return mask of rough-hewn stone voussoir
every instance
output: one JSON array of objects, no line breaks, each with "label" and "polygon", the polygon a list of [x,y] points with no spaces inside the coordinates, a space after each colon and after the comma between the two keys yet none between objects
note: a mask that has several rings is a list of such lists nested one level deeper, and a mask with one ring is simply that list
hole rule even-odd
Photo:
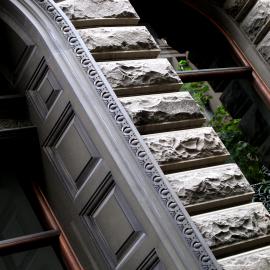
[{"label": "rough-hewn stone voussoir", "polygon": [[139,126],[148,125],[167,122],[177,121],[192,120],[204,117],[199,107],[191,96],[188,92],[179,92],[177,93],[161,94],[141,96],[122,98],[120,100],[129,114],[135,125]]},{"label": "rough-hewn stone voussoir", "polygon": [[257,35],[268,20],[270,17],[270,4],[269,0],[259,0],[252,9],[243,21],[241,25],[241,26],[248,36],[252,41],[256,38]]},{"label": "rough-hewn stone voussoir", "polygon": [[269,270],[270,268],[270,246],[268,246],[263,248],[257,249],[247,252],[219,260],[220,265],[225,269],[223,270]]},{"label": "rough-hewn stone voussoir", "polygon": [[69,18],[70,19],[75,22],[79,20],[90,20],[120,18],[132,18],[139,19],[138,15],[128,0],[66,0],[59,3],[60,8],[64,11]]},{"label": "rough-hewn stone voussoir", "polygon": [[178,196],[181,200],[185,206],[206,202],[247,193],[252,193],[253,189],[252,188],[236,164],[227,164],[223,165],[211,167],[189,171],[166,175],[167,178]]},{"label": "rough-hewn stone voussoir", "polygon": [[149,50],[159,50],[159,48],[152,36],[147,29],[143,26],[132,26],[130,27],[104,27],[83,29],[79,30],[80,35],[88,48],[92,53],[99,53],[120,51]]},{"label": "rough-hewn stone voussoir", "polygon": [[121,61],[99,62],[99,66],[109,82],[114,89],[122,89],[138,87],[147,87],[155,85],[156,86],[171,84],[180,84],[181,81],[173,68],[167,59],[145,59],[143,60],[133,60]]},{"label": "rough-hewn stone voussoir", "polygon": [[164,165],[172,163],[179,163],[187,161],[196,160],[207,158],[214,158],[219,156],[228,155],[228,152],[223,144],[217,135],[212,128],[208,127],[192,129],[187,130],[153,134],[143,136],[144,140],[151,151],[160,165]]},{"label": "rough-hewn stone voussoir", "polygon": [[230,208],[224,210],[216,211],[196,216],[193,217],[193,220],[202,234],[206,241],[209,246],[213,249],[218,248],[223,246],[227,246],[232,244],[242,242],[260,237],[266,236],[270,231],[270,215],[263,205],[262,203],[252,203],[244,205]]},{"label": "rough-hewn stone voussoir", "polygon": [[236,17],[238,15],[240,11],[246,3],[246,0],[226,0],[224,4],[224,6],[223,6],[227,13],[233,17]]},{"label": "rough-hewn stone voussoir", "polygon": [[270,34],[269,32],[259,44],[257,48],[259,52],[268,64],[270,64]]}]

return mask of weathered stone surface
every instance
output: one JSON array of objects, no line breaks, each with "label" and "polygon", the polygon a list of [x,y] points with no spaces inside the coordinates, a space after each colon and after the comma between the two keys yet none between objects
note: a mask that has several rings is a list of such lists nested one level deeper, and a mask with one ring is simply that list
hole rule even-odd
[{"label": "weathered stone surface", "polygon": [[243,29],[247,34],[251,40],[254,40],[256,36],[270,17],[270,4],[269,0],[259,0],[244,20],[241,25]]},{"label": "weathered stone surface", "polygon": [[233,17],[236,17],[245,4],[246,4],[246,0],[226,0],[226,2],[224,4],[224,8],[227,12],[229,14]]},{"label": "weathered stone surface", "polygon": [[270,31],[259,44],[257,48],[260,53],[268,64],[270,64]]},{"label": "weathered stone surface", "polygon": [[132,27],[106,27],[83,29],[79,30],[80,35],[86,44],[88,48],[92,53],[103,52],[121,51],[140,50],[148,50],[159,49],[155,41],[147,29],[143,26],[134,26]]},{"label": "weathered stone surface", "polygon": [[[179,84],[181,81],[173,68],[167,59],[146,59],[144,60],[116,61],[108,62],[99,62],[99,66],[109,82],[114,89],[121,88],[130,88],[148,86],[146,87],[159,85],[159,88],[161,85],[174,84]],[[181,87],[179,85],[178,89]]]},{"label": "weathered stone surface", "polygon": [[227,150],[212,128],[206,127],[205,128],[201,128],[185,130],[181,131],[170,132],[147,135],[143,136],[144,140],[156,159],[161,165],[165,164],[185,161],[190,160],[198,159],[228,154]]},{"label": "weathered stone surface", "polygon": [[244,205],[240,206],[226,209],[227,210],[216,211],[201,215],[195,216],[194,215],[193,220],[202,234],[206,241],[210,248],[216,248],[247,240],[252,239],[259,237],[266,236],[270,231],[270,216],[268,212],[265,208],[262,203],[251,203]]},{"label": "weathered stone surface", "polygon": [[196,119],[204,117],[199,107],[188,92],[177,92],[179,93],[162,94],[142,96],[131,97],[127,98],[121,98],[120,100],[129,114],[135,125],[139,126],[173,121],[179,121]]},{"label": "weathered stone surface", "polygon": [[60,8],[64,11],[69,18],[74,21],[81,20],[106,19],[109,18],[134,18],[138,19],[138,15],[128,0],[67,0],[59,3]]},{"label": "weathered stone surface", "polygon": [[166,175],[167,178],[178,196],[181,200],[185,206],[204,202],[223,198],[233,196],[250,192],[253,192],[253,190],[248,182],[236,164],[227,164],[224,165],[178,173]]},{"label": "weathered stone surface", "polygon": [[270,246],[267,246],[267,247],[259,249],[253,250],[252,251],[229,257],[224,259],[219,260],[219,262],[224,268],[224,270],[269,270],[270,268]]}]

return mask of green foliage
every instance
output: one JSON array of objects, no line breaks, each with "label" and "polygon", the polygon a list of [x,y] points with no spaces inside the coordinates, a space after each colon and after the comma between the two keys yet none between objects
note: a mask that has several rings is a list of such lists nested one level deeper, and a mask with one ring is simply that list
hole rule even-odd
[{"label": "green foliage", "polygon": [[202,107],[204,107],[208,105],[209,101],[212,97],[207,94],[208,90],[209,90],[209,86],[207,82],[193,82],[189,83],[184,83],[181,89],[181,90],[190,92],[196,102]]},{"label": "green foliage", "polygon": [[228,113],[222,105],[216,111],[211,119],[210,123],[218,134],[226,147],[229,151],[231,155],[231,161],[235,161],[241,169],[244,174],[250,183],[256,183],[266,181],[266,176],[262,170],[263,164],[261,163],[259,153],[257,148],[252,146],[246,142],[243,134],[239,127],[240,119],[232,119]]},{"label": "green foliage", "polygon": [[178,63],[178,70],[183,71],[192,70],[192,69],[189,65],[187,60],[180,60]]},{"label": "green foliage", "polygon": [[[242,132],[239,127],[240,119],[233,119],[222,105],[216,111],[211,119],[210,124],[215,130],[219,135],[224,144],[230,153],[231,157],[229,161],[236,162],[250,183],[254,183],[253,184],[261,182],[270,181],[270,176],[262,169],[264,168],[259,155],[258,149],[254,147],[247,143],[243,133]],[[195,100],[203,109],[208,106],[209,101],[212,97],[208,94],[209,86],[208,82],[192,82],[183,84],[181,90],[190,92]],[[178,69],[182,71],[192,70],[187,60],[181,60],[178,65]]]}]

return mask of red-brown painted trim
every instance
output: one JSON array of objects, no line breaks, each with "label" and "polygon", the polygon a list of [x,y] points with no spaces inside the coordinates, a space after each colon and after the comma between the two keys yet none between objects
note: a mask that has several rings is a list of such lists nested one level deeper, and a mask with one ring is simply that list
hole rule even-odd
[{"label": "red-brown painted trim", "polygon": [[58,221],[49,204],[46,198],[38,185],[34,183],[33,185],[33,189],[40,211],[42,212],[41,215],[43,215],[45,220],[44,220],[48,227],[54,230],[56,230],[60,232],[59,239],[59,248],[61,256],[67,268],[67,269],[72,270],[85,270],[84,269],[81,265],[70,244],[61,226]]},{"label": "red-brown painted trim", "polygon": [[26,235],[0,241],[0,256],[4,256],[19,252],[25,251],[38,248],[43,247],[50,245],[52,245],[56,242],[57,242],[60,235],[60,231],[52,229],[54,230],[50,230],[42,232]]},{"label": "red-brown painted trim", "polygon": [[[211,22],[216,29],[224,36],[230,45],[235,55],[242,64],[244,66],[249,67],[252,69],[252,73],[253,83],[256,90],[259,95],[267,107],[270,108],[270,90],[269,88],[258,73],[252,64],[245,55],[233,38],[228,32],[224,30],[222,26],[205,12],[197,6],[194,2],[195,1],[186,0],[182,0],[185,4],[199,13],[204,16],[207,20]],[[197,2],[200,3],[200,1]]]}]

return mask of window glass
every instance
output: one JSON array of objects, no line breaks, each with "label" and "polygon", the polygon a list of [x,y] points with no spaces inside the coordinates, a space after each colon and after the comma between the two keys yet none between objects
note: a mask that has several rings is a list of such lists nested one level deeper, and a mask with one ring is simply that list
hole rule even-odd
[{"label": "window glass", "polygon": [[0,175],[0,240],[3,240],[16,237],[44,231],[28,200],[23,190],[18,181],[18,179],[15,174],[11,171],[7,172],[1,170]]},{"label": "window glass", "polygon": [[28,251],[15,253],[11,255],[4,256],[0,256],[0,269],[3,270],[47,270],[51,269],[54,270],[61,270],[66,269],[62,265],[55,253],[52,247],[46,247],[45,248],[41,248]]}]

